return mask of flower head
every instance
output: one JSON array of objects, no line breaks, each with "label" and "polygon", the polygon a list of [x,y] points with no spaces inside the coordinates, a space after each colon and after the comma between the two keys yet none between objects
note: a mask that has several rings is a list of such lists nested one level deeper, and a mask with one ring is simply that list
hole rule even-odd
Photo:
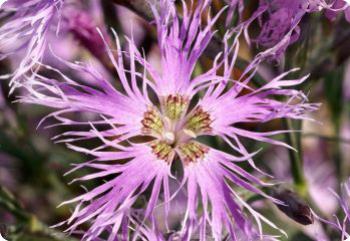
[{"label": "flower head", "polygon": [[[247,160],[255,168],[252,156],[240,141],[241,137],[286,146],[283,142],[273,140],[269,137],[284,131],[259,132],[246,130],[238,126],[239,123],[262,123],[281,118],[304,119],[306,112],[317,109],[316,105],[305,103],[306,98],[300,91],[282,88],[301,84],[306,78],[291,80],[284,79],[289,72],[283,74],[256,89],[249,84],[264,56],[259,54],[238,79],[231,78],[239,46],[238,38],[240,31],[226,34],[224,52],[216,58],[211,69],[193,78],[194,70],[200,57],[214,34],[212,27],[219,15],[206,19],[206,26],[201,21],[210,1],[201,1],[192,11],[183,3],[183,15],[180,20],[173,1],[162,0],[160,11],[153,7],[161,57],[161,71],[154,68],[135,47],[133,40],[129,38],[127,51],[122,51],[116,35],[116,50],[105,48],[114,66],[122,88],[117,88],[89,65],[66,63],[75,70],[84,72],[94,79],[93,83],[73,80],[58,71],[63,80],[51,79],[35,74],[36,79],[23,85],[30,92],[21,101],[52,107],[58,110],[50,115],[58,120],[60,125],[90,125],[90,131],[75,130],[63,134],[62,142],[66,142],[71,149],[93,156],[91,161],[77,165],[75,170],[83,167],[95,169],[94,173],[81,177],[75,181],[87,181],[93,179],[107,179],[105,183],[66,203],[78,203],[71,217],[66,223],[70,225],[68,230],[72,232],[84,223],[89,222],[90,226],[83,236],[83,240],[92,240],[107,231],[110,241],[120,237],[128,241],[128,226],[134,226],[134,237],[150,231],[143,224],[149,225],[153,231],[157,230],[153,213],[156,206],[163,200],[165,217],[169,212],[171,199],[177,192],[171,193],[169,183],[172,178],[171,166],[176,157],[181,160],[184,172],[179,188],[185,188],[187,193],[186,212],[182,222],[183,226],[179,233],[184,240],[189,240],[194,233],[199,233],[200,240],[205,240],[208,229],[215,240],[222,240],[226,232],[233,241],[243,236],[247,240],[255,240],[257,236],[262,236],[261,221],[277,229],[274,224],[253,209],[239,194],[240,189],[261,195],[278,203],[255,186],[266,184],[239,166],[238,162]],[[197,140],[202,136],[219,137],[232,147],[232,154],[211,147]],[[135,214],[135,202],[149,190],[148,199],[141,217]],[[69,114],[76,112],[88,112],[96,114],[96,119],[89,121],[73,120]],[[102,143],[95,148],[89,149],[77,146],[73,141],[99,139]],[[247,210],[258,223],[259,232],[253,231],[251,222],[243,210]],[[125,57],[130,63],[128,69],[124,61]],[[140,64],[145,72],[137,71]],[[228,45],[229,38],[233,40],[233,45]]]},{"label": "flower head", "polygon": [[290,43],[292,43],[298,39],[300,31],[298,25],[299,22],[306,12],[304,0],[279,0],[267,1],[263,0],[259,3],[266,7],[267,21],[263,23],[262,28],[260,34],[257,39],[257,43],[265,47],[271,47],[279,43],[288,32],[292,31],[291,36]]},{"label": "flower head", "polygon": [[[301,31],[299,24],[300,22],[306,14],[326,10],[327,16],[332,19],[338,12],[345,10],[346,17],[348,18],[349,12],[348,3],[342,0],[334,0],[330,1],[320,0],[260,0],[260,5],[250,18],[244,23],[247,29],[254,20],[258,19],[261,26],[260,33],[254,41],[259,45],[266,48],[273,48],[275,53],[273,57],[277,59],[282,56],[288,47],[299,39]],[[249,43],[250,41],[248,31],[246,29],[246,37]],[[232,1],[234,4],[236,1]]]}]

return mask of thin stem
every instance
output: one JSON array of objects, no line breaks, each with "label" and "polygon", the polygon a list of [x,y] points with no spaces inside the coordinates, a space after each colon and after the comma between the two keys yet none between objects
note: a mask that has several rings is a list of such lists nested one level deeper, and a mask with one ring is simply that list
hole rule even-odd
[{"label": "thin stem", "polygon": [[[291,146],[298,150],[299,151],[289,150],[288,151],[291,166],[291,170],[295,187],[296,191],[302,196],[305,197],[307,193],[306,181],[304,175],[303,167],[302,152],[301,137],[300,133],[286,133],[285,136],[286,142]],[[285,128],[285,129],[292,130],[295,129],[290,120],[283,119],[283,124]],[[297,125],[298,125],[301,130],[301,121],[298,121]]]}]

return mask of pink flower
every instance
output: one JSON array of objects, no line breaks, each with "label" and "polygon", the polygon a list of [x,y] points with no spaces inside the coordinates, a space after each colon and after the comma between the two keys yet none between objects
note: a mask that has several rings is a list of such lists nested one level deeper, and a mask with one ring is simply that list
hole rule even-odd
[{"label": "pink flower", "polygon": [[[157,234],[157,226],[153,212],[162,199],[166,218],[170,209],[170,201],[176,193],[169,190],[169,182],[177,178],[171,174],[171,166],[176,157],[182,161],[184,175],[178,187],[186,189],[187,197],[183,225],[179,233],[182,239],[189,240],[197,232],[204,241],[208,229],[215,241],[223,239],[226,232],[233,241],[242,237],[246,240],[253,240],[263,236],[260,223],[264,222],[276,229],[277,227],[251,207],[239,194],[241,189],[264,196],[275,202],[279,202],[268,196],[255,186],[268,185],[239,166],[238,162],[247,161],[255,168],[253,157],[241,142],[241,137],[289,147],[288,145],[270,137],[285,131],[258,132],[246,130],[238,126],[239,123],[262,123],[281,118],[306,119],[306,112],[317,110],[317,105],[307,103],[303,92],[290,88],[305,81],[306,77],[292,80],[285,79],[289,72],[280,75],[260,87],[254,88],[249,85],[260,63],[269,52],[263,53],[257,56],[238,79],[231,78],[239,47],[238,37],[241,31],[226,34],[224,52],[216,58],[211,69],[206,72],[193,77],[198,61],[214,34],[212,28],[219,15],[207,19],[207,25],[202,24],[203,13],[210,1],[201,1],[194,10],[189,10],[184,3],[182,19],[178,18],[173,1],[162,0],[160,10],[153,8],[161,57],[161,71],[155,69],[137,49],[132,39],[128,40],[128,50],[122,51],[116,35],[116,50],[105,47],[120,81],[117,88],[90,65],[66,63],[74,70],[90,75],[95,81],[87,83],[82,80],[76,81],[56,70],[61,79],[52,79],[36,74],[34,80],[23,85],[30,92],[21,101],[50,107],[58,110],[49,115],[59,121],[58,125],[75,126],[89,126],[90,130],[73,130],[62,134],[60,142],[65,142],[70,149],[90,155],[92,160],[78,165],[74,170],[81,168],[92,168],[94,172],[73,181],[88,181],[94,179],[106,179],[101,185],[65,203],[78,203],[71,217],[66,223],[70,226],[67,231],[73,232],[86,222],[90,227],[83,233],[83,240],[94,240],[107,231],[109,240],[130,240],[129,234],[135,238],[146,233],[151,236]],[[231,147],[234,155],[211,147],[199,141],[202,136],[219,137]],[[70,113],[96,113],[100,118],[85,122],[75,120]],[[148,189],[150,194],[141,215],[134,207],[135,203]],[[93,148],[85,148],[72,143],[89,140],[100,140],[100,145]],[[259,231],[254,231],[251,219],[255,219]],[[123,58],[127,58],[130,64],[127,68]],[[139,66],[143,66],[144,72],[139,71]],[[219,68],[223,68],[223,74],[219,74]],[[127,232],[130,226],[135,232]],[[230,39],[233,46],[227,44]]]}]

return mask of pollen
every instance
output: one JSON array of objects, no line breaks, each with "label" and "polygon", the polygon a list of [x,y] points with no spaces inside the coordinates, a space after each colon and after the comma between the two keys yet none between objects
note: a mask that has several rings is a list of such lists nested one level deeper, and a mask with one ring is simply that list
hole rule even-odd
[{"label": "pollen", "polygon": [[149,110],[145,112],[144,117],[141,122],[143,126],[142,130],[143,134],[155,134],[160,135],[162,134],[164,129],[164,125],[161,117],[158,111],[154,108],[149,108]]},{"label": "pollen", "polygon": [[170,95],[165,99],[164,108],[165,114],[169,119],[173,120],[177,120],[181,118],[186,110],[188,105],[188,98],[185,97],[180,95]]},{"label": "pollen", "polygon": [[169,163],[171,162],[174,156],[174,152],[172,147],[166,142],[157,140],[152,143],[151,146],[153,152],[157,157],[158,158],[165,161]]},{"label": "pollen", "polygon": [[199,106],[194,110],[192,114],[188,119],[186,126],[186,130],[187,129],[196,134],[201,133],[206,133],[211,131],[212,129],[210,125],[211,125],[212,121],[209,113],[203,110],[202,107]]},{"label": "pollen", "polygon": [[193,141],[190,141],[190,142],[183,144],[180,145],[178,149],[179,149],[179,154],[182,158],[185,164],[188,164],[192,162],[195,162],[204,158],[205,154],[207,153],[209,149],[206,147],[197,142]]}]

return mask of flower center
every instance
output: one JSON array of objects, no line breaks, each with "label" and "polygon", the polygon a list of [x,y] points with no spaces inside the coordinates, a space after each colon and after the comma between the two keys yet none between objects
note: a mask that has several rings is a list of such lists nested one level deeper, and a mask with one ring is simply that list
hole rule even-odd
[{"label": "flower center", "polygon": [[175,134],[172,132],[165,132],[163,136],[164,136],[164,140],[167,141],[165,142],[171,145],[174,144],[175,140]]},{"label": "flower center", "polygon": [[183,161],[186,164],[197,161],[204,158],[205,154],[208,152],[208,148],[198,142],[194,139],[199,135],[207,133],[212,130],[211,125],[212,121],[209,113],[205,111],[202,107],[198,106],[188,114],[187,113],[189,106],[189,101],[187,97],[176,94],[167,96],[160,101],[161,105],[160,110],[154,106],[150,107],[144,114],[144,117],[142,121],[142,134],[151,136],[155,138],[150,144],[152,151],[158,158],[163,160],[170,164],[175,156],[176,153]]}]

